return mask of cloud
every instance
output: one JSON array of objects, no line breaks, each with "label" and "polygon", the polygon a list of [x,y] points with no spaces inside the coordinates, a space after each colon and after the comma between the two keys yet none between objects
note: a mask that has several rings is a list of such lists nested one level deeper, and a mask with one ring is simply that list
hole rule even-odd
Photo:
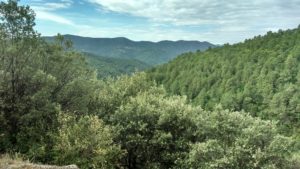
[{"label": "cloud", "polygon": [[280,0],[254,0],[250,1],[242,0],[191,0],[188,1],[184,0],[138,0],[140,1],[132,0],[88,0],[88,1],[99,5],[102,9],[115,12],[131,14],[130,15],[148,18],[154,21],[161,22],[167,22],[175,24],[184,25],[213,24],[230,24],[243,21],[246,22],[252,21],[261,17],[265,17],[268,19],[276,17],[282,18],[281,15],[290,16],[296,14],[300,15],[300,0],[288,0],[284,1]]},{"label": "cloud", "polygon": [[[279,29],[285,29],[297,27],[300,22],[300,0],[253,0],[249,1],[243,0],[153,0],[72,0],[31,0],[30,6],[36,11],[38,20],[45,20],[65,25],[68,27],[59,28],[55,27],[55,31],[65,32],[84,36],[99,37],[109,37],[124,36],[134,40],[147,40],[156,41],[168,39],[169,40],[180,40],[178,39],[209,41],[213,43],[234,43],[266,32],[270,30],[275,31]],[[92,3],[96,9],[81,9],[82,7],[87,8],[91,8]]]},{"label": "cloud", "polygon": [[51,2],[43,0],[36,0],[35,2],[34,0],[31,6],[34,9],[45,10],[50,11],[54,11],[60,9],[66,9],[70,7],[73,3],[73,1],[71,0],[62,0],[55,2]]},{"label": "cloud", "polygon": [[66,9],[70,7],[73,3],[73,1],[71,0],[61,0],[56,2],[52,2],[41,0],[35,0],[31,7],[36,13],[36,15],[37,19],[46,20],[62,24],[66,25],[75,26],[74,22],[73,21],[55,13],[56,10],[62,9]]},{"label": "cloud", "polygon": [[[197,33],[188,31],[183,29],[181,32],[176,32],[184,37],[200,37],[219,43],[221,38],[223,42],[238,42],[245,38],[249,38],[255,35],[264,33],[269,30],[287,29],[289,28],[296,27],[300,22],[300,0],[253,0],[249,1],[243,0],[177,0],[138,0],[85,0],[98,6],[100,10],[123,14],[128,14],[132,16],[145,18],[154,24],[169,24],[174,26],[172,27],[187,27],[191,26],[204,27],[209,27],[209,30],[205,31],[201,30]],[[180,37],[174,33],[171,33],[176,37]],[[163,32],[167,34],[170,32]]]},{"label": "cloud", "polygon": [[37,19],[52,21],[58,23],[72,26],[76,26],[75,25],[72,20],[67,19],[61,16],[54,14],[53,13],[41,10],[38,10],[36,11],[37,15]]}]

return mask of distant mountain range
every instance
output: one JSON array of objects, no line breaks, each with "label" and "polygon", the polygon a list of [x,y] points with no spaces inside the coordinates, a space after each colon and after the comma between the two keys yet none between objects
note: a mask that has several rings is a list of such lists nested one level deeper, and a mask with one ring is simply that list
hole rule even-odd
[{"label": "distant mountain range", "polygon": [[[122,73],[129,73],[133,70],[139,70],[154,66],[160,64],[165,63],[171,60],[177,56],[183,53],[190,52],[194,52],[198,50],[202,51],[216,46],[208,42],[192,41],[162,41],[158,42],[142,41],[133,41],[123,37],[115,38],[96,38],[84,37],[72,35],[64,35],[65,39],[71,40],[73,43],[73,47],[77,50],[85,53],[89,55],[88,58],[91,61],[92,58],[93,65],[98,69],[105,67],[106,70],[101,69],[102,72],[99,74],[117,75],[124,70],[127,70]],[[54,37],[44,37],[46,41],[50,42],[54,41]],[[107,68],[112,68],[106,73]],[[112,70],[114,67],[119,69],[117,70]],[[99,56],[99,60],[97,61],[97,56]],[[106,65],[99,67],[98,65]],[[95,66],[95,63],[100,63],[98,64]]]}]

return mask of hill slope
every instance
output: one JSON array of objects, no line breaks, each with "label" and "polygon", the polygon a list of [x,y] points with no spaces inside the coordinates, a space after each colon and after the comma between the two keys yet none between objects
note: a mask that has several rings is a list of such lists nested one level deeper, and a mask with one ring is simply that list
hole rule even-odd
[{"label": "hill slope", "polygon": [[269,32],[264,36],[258,36],[239,44],[231,45],[227,45],[202,52],[190,53],[184,54],[167,64],[157,67],[149,72],[149,76],[165,86],[168,91],[174,94],[187,95],[195,104],[199,104],[204,108],[212,109],[216,104],[221,103],[223,107],[235,110],[244,110],[252,113],[252,115],[270,119],[276,119],[288,129],[300,127],[300,34],[300,26],[297,29],[284,31],[280,31],[276,33]]},{"label": "hill slope", "polygon": [[[131,59],[138,60],[147,64],[148,65],[154,65],[166,62],[174,58],[178,55],[186,52],[200,50],[204,50],[210,47],[214,47],[216,46],[208,42],[190,41],[163,41],[155,43],[156,42],[142,41],[132,41],[126,38],[93,38],[83,37],[71,35],[64,35],[65,38],[73,41],[74,48],[80,51],[102,56],[114,58]],[[55,37],[43,37],[48,41],[53,41]]]},{"label": "hill slope", "polygon": [[97,70],[98,76],[100,78],[107,77],[109,76],[114,77],[123,74],[128,74],[132,73],[136,71],[141,71],[151,67],[150,66],[140,61],[133,59],[112,58],[104,57],[88,53],[84,53],[86,57],[88,62],[91,66]]}]

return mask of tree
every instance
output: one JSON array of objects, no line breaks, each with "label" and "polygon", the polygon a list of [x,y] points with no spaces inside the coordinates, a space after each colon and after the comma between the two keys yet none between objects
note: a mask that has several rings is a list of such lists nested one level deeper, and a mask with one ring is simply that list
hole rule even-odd
[{"label": "tree", "polygon": [[[166,64],[156,67],[151,70],[147,74],[151,80],[156,80],[159,84],[163,85],[170,94],[186,95],[194,105],[200,105],[207,110],[212,110],[217,104],[221,103],[226,109],[230,109],[236,111],[245,111],[250,113],[255,117],[260,117],[264,119],[269,119],[282,121],[277,125],[282,125],[289,134],[297,129],[299,125],[298,115],[299,111],[296,104],[300,91],[297,87],[291,88],[292,93],[288,95],[287,86],[299,86],[300,72],[299,73],[300,39],[300,28],[277,32],[269,32],[264,36],[258,36],[233,45],[226,44],[221,47],[211,49],[203,52],[189,53],[184,54]],[[290,115],[285,116],[286,120],[279,116],[271,116],[275,113],[285,114],[285,112]],[[289,110],[285,110],[282,105],[286,104]],[[293,100],[291,104],[287,100]],[[282,122],[283,119],[288,123]]]},{"label": "tree", "polygon": [[76,164],[82,168],[116,168],[118,165],[118,161],[122,154],[118,146],[113,143],[114,138],[116,133],[115,133],[113,128],[104,124],[97,116],[83,116],[78,118],[71,114],[64,113],[59,115],[59,121],[60,127],[57,135],[54,135],[55,139],[53,152],[54,160],[55,164],[65,165],[70,164]]},{"label": "tree", "polygon": [[[4,135],[5,139],[0,140],[0,151],[17,151],[26,154],[32,159],[46,162],[51,159],[45,152],[49,151],[52,147],[51,140],[49,133],[57,130],[57,114],[62,110],[85,114],[89,112],[93,113],[95,109],[94,92],[93,90],[98,84],[95,73],[88,67],[86,62],[82,55],[71,50],[70,43],[60,38],[55,44],[48,44],[33,30],[34,22],[34,12],[27,6],[18,6],[18,1],[11,0],[6,2],[1,2],[0,10],[1,14],[0,49],[1,54],[0,71],[0,113],[2,122],[0,125],[3,130],[0,135]],[[75,93],[75,91],[81,91],[85,93],[91,93],[87,96],[82,94],[70,95],[70,93]],[[70,101],[65,101],[67,96]],[[84,80],[86,85],[82,84]]]},{"label": "tree", "polygon": [[25,86],[24,80],[28,79],[30,71],[27,66],[33,59],[29,56],[35,52],[29,52],[35,47],[36,35],[33,30],[34,22],[34,12],[28,7],[18,6],[18,1],[9,0],[9,1],[0,3],[0,14],[1,24],[0,22],[1,60],[0,66],[1,72],[1,95],[1,104],[0,110],[7,122],[2,127],[6,128],[10,134],[9,139],[12,144],[16,144],[16,134],[18,131],[18,120],[23,107],[22,102],[24,102]]},{"label": "tree", "polygon": [[9,0],[6,2],[1,2],[0,5],[0,20],[2,21],[0,25],[1,30],[6,34],[13,44],[14,43],[22,39],[37,36],[36,32],[34,31],[35,21],[34,23],[35,18],[35,14],[33,10],[28,6],[19,6],[18,3],[19,0]]},{"label": "tree", "polygon": [[148,91],[139,93],[136,97],[132,98],[128,103],[123,105],[111,118],[113,125],[117,126],[120,133],[117,137],[116,140],[126,152],[126,156],[123,159],[123,163],[126,168],[171,168],[176,166],[176,160],[184,158],[186,153],[189,151],[189,143],[193,138],[193,133],[196,129],[195,126],[194,117],[198,109],[185,104],[186,100],[180,97],[174,97],[166,98],[159,90],[161,89],[152,89]]},{"label": "tree", "polygon": [[292,138],[279,135],[275,124],[269,121],[264,121],[258,118],[254,118],[242,112],[231,112],[218,108],[212,112],[202,113],[197,120],[198,124],[198,137],[203,139],[194,142],[186,159],[183,159],[180,168],[196,168],[219,169],[223,168],[232,169],[238,169],[249,168],[253,169],[266,168],[274,167],[272,168],[292,168],[289,158],[291,157],[294,149],[294,142]]}]

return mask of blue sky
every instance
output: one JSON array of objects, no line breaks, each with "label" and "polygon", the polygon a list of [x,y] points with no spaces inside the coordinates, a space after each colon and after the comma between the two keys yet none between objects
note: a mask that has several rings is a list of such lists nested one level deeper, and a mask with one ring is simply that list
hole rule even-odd
[{"label": "blue sky", "polygon": [[36,28],[43,36],[56,35],[57,33],[66,34],[71,34],[92,37],[126,37],[130,39],[138,41],[143,40],[155,41],[166,40],[191,40],[208,41],[216,44],[231,43],[239,42],[256,35],[263,34],[270,30],[275,32],[279,29],[287,29],[297,27],[300,23],[300,0],[21,0],[21,4],[29,5],[36,11]]}]

